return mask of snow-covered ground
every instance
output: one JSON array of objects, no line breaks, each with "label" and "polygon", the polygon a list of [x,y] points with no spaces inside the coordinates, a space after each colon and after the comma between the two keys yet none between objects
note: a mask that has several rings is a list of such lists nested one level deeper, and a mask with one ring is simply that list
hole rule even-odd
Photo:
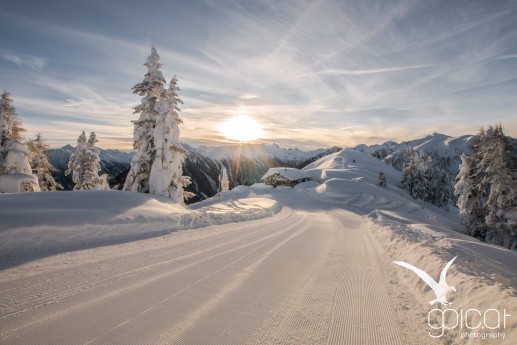
[{"label": "snow-covered ground", "polygon": [[212,198],[210,206],[201,207],[197,205],[196,209],[190,209],[172,202],[168,199],[144,194],[119,191],[66,191],[62,192],[50,192],[0,195],[0,269],[57,253],[108,245],[164,235],[176,231],[204,227],[215,224],[246,221],[270,216],[280,211],[280,206],[272,199],[225,199],[218,197]]},{"label": "snow-covered ground", "polygon": [[[447,212],[410,198],[396,186],[401,174],[381,161],[354,150],[345,150],[315,162],[305,170],[318,181],[300,184],[294,188],[265,186],[239,187],[187,209],[147,195],[118,192],[97,192],[41,193],[0,196],[0,257],[4,267],[0,275],[0,340],[10,344],[26,344],[35,340],[43,344],[358,344],[514,344],[517,340],[517,253],[481,242],[456,232],[458,220],[457,211]],[[457,289],[446,296],[451,305],[429,305],[435,294],[415,273],[391,262],[404,261],[422,269],[436,280],[446,263],[457,256],[447,275],[447,282]],[[475,334],[505,334],[496,339],[465,338],[465,331]],[[469,330],[463,321],[454,328],[455,316],[467,312],[468,325],[480,326]],[[376,186],[379,170],[386,172],[388,188]],[[486,318],[472,320],[476,309]],[[445,312],[445,322],[441,319],[433,307]],[[430,337],[443,331],[442,324],[448,327],[438,339]],[[512,315],[501,320],[498,316],[503,312]]]}]

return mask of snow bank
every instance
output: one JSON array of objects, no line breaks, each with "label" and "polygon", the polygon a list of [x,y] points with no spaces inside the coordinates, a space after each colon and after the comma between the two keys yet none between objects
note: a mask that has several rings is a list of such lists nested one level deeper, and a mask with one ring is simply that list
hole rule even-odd
[{"label": "snow bank", "polygon": [[271,216],[280,211],[280,205],[272,200],[258,198],[242,200],[234,197],[239,194],[228,193],[225,198],[212,198],[210,204],[200,205],[195,209],[189,209],[184,206],[173,203],[170,199],[153,196],[148,194],[116,191],[67,191],[0,195],[0,269],[38,258],[58,253],[120,243],[163,235],[176,231],[258,219]]},{"label": "snow bank", "polygon": [[[410,214],[399,212],[376,210],[369,215],[370,227],[373,233],[385,250],[386,255],[393,261],[404,261],[423,270],[438,280],[441,272],[447,262],[457,256],[447,275],[447,283],[456,288],[456,292],[449,292],[446,299],[453,304],[444,308],[465,311],[472,308],[484,312],[490,309],[495,309],[502,314],[504,310],[513,316],[507,319],[505,329],[487,331],[490,333],[505,332],[505,337],[501,344],[517,344],[517,319],[514,314],[517,309],[517,299],[515,294],[517,283],[517,252],[508,250],[498,246],[487,244],[469,236],[458,233],[452,227],[436,220],[432,222],[414,213]],[[399,307],[403,313],[408,309],[413,309],[417,313],[422,314],[422,324],[427,325],[428,312],[433,308],[440,308],[439,304],[430,307],[429,302],[435,298],[433,291],[413,272],[393,264],[387,274],[395,278],[391,280],[399,294],[398,299],[404,304]],[[460,333],[469,330],[456,327],[447,331],[445,336],[440,339],[449,344],[484,344],[484,339],[462,339]],[[497,314],[493,311],[487,314],[486,324],[497,325]],[[455,325],[454,312],[446,313],[445,324]],[[406,301],[416,299],[418,304],[412,305]],[[441,325],[443,321],[432,319],[437,325]],[[413,295],[411,299],[407,298],[409,294]],[[478,329],[474,332],[484,332]]]},{"label": "snow bank", "polygon": [[173,203],[169,199],[150,196],[146,194],[117,191],[63,191],[61,192],[45,192],[30,194],[18,194],[4,195],[0,197],[0,216],[2,220],[0,227],[0,232],[23,227],[32,227],[45,225],[62,226],[73,226],[85,224],[118,224],[126,222],[155,220],[159,219],[166,220],[171,216],[191,212],[183,206]]},{"label": "snow bank", "polygon": [[[505,339],[496,343],[517,344],[517,319],[514,314],[517,309],[516,289],[517,285],[517,253],[500,247],[481,242],[476,239],[457,232],[459,221],[457,208],[448,212],[411,197],[397,187],[401,177],[399,173],[379,160],[354,150],[345,150],[319,160],[307,167],[307,171],[320,178],[321,185],[301,185],[295,190],[322,201],[362,214],[366,214],[371,230],[378,242],[385,249],[386,257],[387,277],[392,277],[390,282],[396,303],[394,307],[400,318],[404,319],[408,309],[412,310],[411,315],[422,315],[416,323],[428,327],[427,314],[432,308],[444,309],[449,308],[457,311],[473,309],[481,311],[496,309],[499,314],[492,310],[483,322],[489,325],[498,325],[497,316],[505,311],[513,316],[506,320],[506,329],[493,330],[479,329],[473,333],[492,333],[500,331],[505,333]],[[437,280],[446,263],[457,256],[447,275],[447,282],[456,288],[456,292],[450,292],[446,298],[454,304],[448,306],[430,305],[429,301],[436,298],[432,290],[413,272],[392,263],[392,261],[404,261],[425,271]],[[462,338],[461,333],[470,330],[457,327],[447,331],[439,342],[449,344],[483,344],[485,340],[478,338]],[[378,171],[382,169],[388,178],[388,188],[382,188],[377,185]],[[448,312],[444,322],[447,326],[455,325],[454,312]],[[442,321],[432,314],[431,322],[438,327]],[[343,156],[347,164],[342,163]]]},{"label": "snow bank", "polygon": [[22,173],[12,173],[8,174],[0,175],[0,193],[15,193],[32,192],[30,191],[39,192],[40,189],[37,176],[32,174]]}]

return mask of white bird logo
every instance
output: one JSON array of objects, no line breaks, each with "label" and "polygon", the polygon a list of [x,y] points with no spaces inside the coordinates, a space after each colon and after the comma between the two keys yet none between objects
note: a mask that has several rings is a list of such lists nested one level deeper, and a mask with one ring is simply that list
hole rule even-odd
[{"label": "white bird logo", "polygon": [[446,282],[446,275],[448,270],[453,262],[457,257],[456,256],[446,264],[441,273],[439,282],[437,282],[428,274],[424,271],[409,264],[405,262],[397,261],[392,262],[401,266],[409,269],[416,273],[426,284],[430,286],[436,295],[436,299],[429,302],[432,305],[438,302],[442,303],[444,305],[453,304],[446,301],[446,296],[449,291],[456,291],[455,287],[449,286]]}]

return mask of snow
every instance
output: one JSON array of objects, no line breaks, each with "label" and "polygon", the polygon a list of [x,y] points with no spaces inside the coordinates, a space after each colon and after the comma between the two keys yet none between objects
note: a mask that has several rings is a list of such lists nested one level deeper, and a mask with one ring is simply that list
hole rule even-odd
[{"label": "snow", "polygon": [[273,175],[278,174],[282,175],[283,176],[292,181],[308,178],[310,177],[307,173],[301,170],[294,168],[278,167],[280,168],[270,168],[266,174],[260,180],[264,180]]},{"label": "snow", "polygon": [[0,193],[20,193],[25,192],[23,184],[26,180],[30,184],[33,191],[39,191],[38,177],[32,174],[20,173],[12,173],[8,174],[0,175]]},{"label": "snow", "polygon": [[[214,224],[224,224],[230,222],[240,222],[269,216],[280,211],[277,203],[270,200],[261,202],[257,199],[242,201],[220,197],[215,204],[194,210],[173,202],[167,198],[140,193],[117,191],[73,191],[30,193],[1,195],[0,203],[0,268],[36,258],[62,252],[136,240],[165,234],[175,231],[202,227]],[[223,216],[216,214],[223,209],[227,211]]]},{"label": "snow", "polygon": [[372,156],[351,148],[347,148],[339,152],[326,156],[302,169],[316,180],[321,182],[333,178],[339,178],[350,179],[363,177],[368,182],[372,184],[377,184],[379,172],[384,171],[388,184],[396,186],[402,179],[402,174],[390,165]]},{"label": "snow", "polygon": [[[447,330],[443,339],[429,337],[428,312],[439,305],[429,306],[434,294],[418,276],[392,261],[403,261],[422,269],[436,279],[446,263],[457,256],[447,275],[447,282],[457,289],[446,296],[453,309],[505,310],[512,316],[506,320],[505,337],[491,343],[512,344],[517,343],[517,264],[517,253],[482,242],[458,232],[458,209],[446,211],[410,197],[397,187],[402,175],[385,163],[357,150],[347,149],[311,164],[305,171],[319,179],[290,187],[274,187],[263,184],[240,186],[187,208],[147,194],[110,191],[36,193],[0,196],[0,260],[4,268],[0,277],[1,339],[12,344],[25,343],[32,339],[54,344],[78,343],[257,344],[482,344],[483,340],[462,340],[459,328]],[[386,172],[387,188],[377,186],[379,170]],[[496,322],[492,313],[488,318],[490,326]],[[47,252],[44,243],[58,251]]]}]

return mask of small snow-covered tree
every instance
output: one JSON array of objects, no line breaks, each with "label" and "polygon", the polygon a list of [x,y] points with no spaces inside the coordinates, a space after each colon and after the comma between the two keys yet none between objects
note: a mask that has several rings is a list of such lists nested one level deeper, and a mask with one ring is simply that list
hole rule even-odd
[{"label": "small snow-covered tree", "polygon": [[378,184],[379,186],[384,188],[387,187],[387,181],[385,173],[381,170],[379,173],[378,178]]},{"label": "small snow-covered tree", "polygon": [[107,176],[104,175],[99,177],[98,173],[100,170],[100,160],[98,150],[94,145],[97,141],[95,133],[92,132],[87,142],[85,133],[84,130],[77,140],[77,145],[69,161],[67,170],[64,175],[72,174],[72,179],[75,184],[74,190],[104,190],[109,189],[109,185],[107,183]]},{"label": "small snow-covered tree", "polygon": [[403,177],[402,184],[404,189],[413,197],[417,199],[424,199],[428,188],[428,182],[424,174],[425,169],[423,160],[421,158],[419,153],[411,148],[408,149],[407,160],[405,163],[403,170]]},{"label": "small snow-covered tree", "polygon": [[223,166],[221,174],[219,176],[219,191],[221,192],[230,191],[229,180],[226,168],[224,167]]},{"label": "small snow-covered tree", "polygon": [[28,146],[30,153],[29,158],[29,162],[33,171],[38,178],[39,184],[41,191],[54,191],[59,189],[63,189],[63,186],[55,181],[51,173],[58,171],[50,164],[48,156],[48,147],[44,141],[40,133],[38,133],[35,139],[28,142]]},{"label": "small snow-covered tree", "polygon": [[10,97],[9,93],[5,92],[0,96],[0,175],[17,174],[16,178],[12,178],[16,175],[11,175],[3,181],[9,180],[10,187],[8,188],[10,192],[17,192],[40,191],[36,177],[32,172],[28,159],[29,151],[26,144],[23,143],[21,133],[25,131],[20,121],[17,117],[16,111],[13,105],[13,101]]},{"label": "small snow-covered tree", "polygon": [[178,95],[179,88],[177,84],[177,78],[173,77],[168,88],[162,98],[156,105],[157,112],[156,119],[156,124],[153,135],[154,140],[155,156],[151,169],[149,184],[149,192],[155,194],[171,198],[180,203],[184,202],[184,189],[191,181],[182,175],[186,151],[182,146],[179,139],[180,135],[179,124],[183,123],[179,116],[180,108],[177,106],[182,103]]},{"label": "small snow-covered tree", "polygon": [[108,174],[104,174],[98,177],[98,173],[101,169],[100,160],[100,150],[96,145],[99,141],[97,137],[95,132],[91,132],[88,141],[88,148],[93,154],[92,156],[90,153],[91,159],[91,167],[93,171],[95,171],[96,175],[92,175],[96,185],[94,189],[101,190],[110,190],[108,179]]},{"label": "small snow-covered tree", "polygon": [[14,102],[11,98],[9,92],[3,92],[0,97],[0,143],[4,144],[3,143],[7,140],[12,140],[21,141],[22,139],[21,133],[25,131],[20,121],[17,117],[16,111],[13,105]]},{"label": "small snow-covered tree", "polygon": [[144,66],[147,66],[147,73],[144,78],[143,82],[137,84],[132,88],[134,93],[143,96],[139,105],[134,108],[134,114],[140,114],[138,120],[134,121],[134,141],[133,148],[136,151],[131,163],[131,167],[126,179],[123,190],[148,193],[150,188],[149,183],[152,165],[155,159],[156,151],[154,140],[155,128],[158,114],[157,105],[164,92],[165,79],[160,69],[159,56],[156,50],[153,46]]},{"label": "small snow-covered tree", "polygon": [[84,188],[84,181],[86,178],[85,157],[87,150],[87,140],[84,130],[77,140],[77,145],[74,150],[68,162],[68,168],[65,172],[65,176],[66,175],[72,174],[72,180],[74,183],[74,190],[88,189],[90,188]]},{"label": "small snow-covered tree", "polygon": [[19,173],[31,174],[31,169],[27,157],[29,152],[25,144],[22,143],[22,138],[21,133],[25,131],[20,121],[17,117],[16,111],[13,105],[13,101],[10,97],[10,93],[4,92],[0,98],[0,174]]}]

